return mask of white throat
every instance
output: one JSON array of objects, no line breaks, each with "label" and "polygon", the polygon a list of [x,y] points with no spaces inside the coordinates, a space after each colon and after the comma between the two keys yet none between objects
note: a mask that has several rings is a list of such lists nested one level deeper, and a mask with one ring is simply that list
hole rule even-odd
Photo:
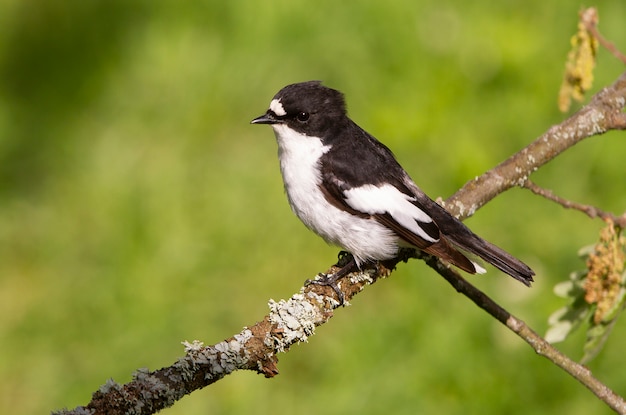
[{"label": "white throat", "polygon": [[324,145],[319,137],[309,136],[299,133],[283,124],[272,124],[278,144],[278,154],[285,187],[290,203],[295,210],[294,205],[301,205],[296,199],[301,199],[312,192],[319,192],[318,187],[321,182],[319,161],[322,155],[329,151],[331,147]]}]

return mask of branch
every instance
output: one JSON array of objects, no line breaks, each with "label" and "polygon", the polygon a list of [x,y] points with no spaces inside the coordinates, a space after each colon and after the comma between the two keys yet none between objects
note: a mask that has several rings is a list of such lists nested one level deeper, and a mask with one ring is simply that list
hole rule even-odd
[{"label": "branch", "polygon": [[[204,346],[199,342],[185,343],[186,355],[168,367],[154,371],[140,370],[135,373],[131,382],[121,386],[111,380],[94,393],[88,406],[55,412],[59,414],[120,414],[125,413],[150,414],[169,406],[185,395],[210,384],[237,370],[252,370],[271,378],[277,374],[278,353],[287,352],[293,344],[304,342],[314,333],[316,327],[328,321],[339,304],[331,287],[312,284],[302,288],[287,301],[269,301],[270,312],[260,322],[245,328],[239,333],[213,346]],[[470,182],[442,204],[459,218],[466,218],[499,194],[515,186],[522,186],[534,171],[581,140],[610,130],[626,128],[626,119],[622,111],[626,102],[626,72],[611,86],[594,95],[592,102],[559,125],[554,126],[527,147],[483,175]],[[513,316],[480,291],[435,258],[410,250],[404,250],[399,258],[347,275],[338,284],[347,302],[367,286],[390,274],[397,263],[415,257],[424,259],[458,291],[466,296],[522,338],[539,354],[549,359],[579,381],[617,412],[626,414],[626,402],[591,375],[590,371],[567,358],[533,331],[521,320]]]},{"label": "branch", "polygon": [[[237,370],[252,370],[271,378],[277,374],[278,353],[287,352],[293,344],[304,342],[314,333],[316,327],[328,321],[333,315],[333,310],[339,306],[339,302],[333,298],[336,294],[331,287],[313,284],[302,288],[287,301],[269,301],[270,313],[251,327],[246,327],[239,333],[215,345],[205,346],[200,342],[184,342],[186,355],[170,366],[152,372],[145,369],[138,370],[128,384],[120,385],[110,380],[93,394],[91,402],[86,407],[78,407],[72,410],[60,410],[52,414],[76,415],[99,414],[115,415],[128,414],[152,414],[173,404],[185,395],[209,385]],[[381,265],[348,275],[339,284],[347,302],[367,285],[374,284],[378,278],[388,276],[391,270]],[[397,259],[386,264],[391,267],[401,260]],[[408,250],[407,255],[413,254],[414,250]],[[332,267],[328,272],[337,270]]]},{"label": "branch", "polygon": [[512,315],[481,291],[462,278],[455,270],[441,266],[440,262],[436,260],[425,261],[442,276],[459,292],[471,299],[474,303],[494,317],[529,344],[537,354],[545,357],[572,376],[619,414],[626,414],[626,401],[592,375],[590,370],[584,366],[573,361],[563,354],[534,331],[523,321]]},{"label": "branch", "polygon": [[603,89],[593,96],[590,103],[560,124],[552,127],[532,143],[491,170],[467,183],[451,197],[443,203],[444,207],[459,218],[466,218],[473,215],[479,208],[501,193],[515,186],[522,186],[532,173],[568,149],[584,139],[604,133],[610,130],[621,130],[626,129],[626,116],[623,112],[626,102],[626,71],[610,86]]}]

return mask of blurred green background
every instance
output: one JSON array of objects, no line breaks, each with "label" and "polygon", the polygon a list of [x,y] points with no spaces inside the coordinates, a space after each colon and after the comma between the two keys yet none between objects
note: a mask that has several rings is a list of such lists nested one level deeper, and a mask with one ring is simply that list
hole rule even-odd
[{"label": "blurred green background", "polygon": [[[390,146],[409,172],[431,197],[448,196],[470,179],[497,164],[566,116],[557,112],[557,94],[580,3],[569,1],[476,1],[463,3],[443,0],[343,3],[336,1],[67,1],[5,0],[0,3],[0,414],[34,414],[88,403],[92,392],[110,378],[126,383],[135,369],[167,366],[184,353],[181,341],[198,339],[213,345],[266,315],[268,300],[290,297],[305,280],[333,263],[338,249],[327,246],[291,215],[282,187],[271,129],[248,124],[265,111],[272,96],[287,83],[316,79],[345,92],[352,119]],[[236,373],[178,403],[163,414],[317,413],[566,414],[610,413],[604,404],[446,284],[423,264],[414,260],[358,297],[305,344],[280,357],[280,375],[271,381],[252,373]],[[487,275],[470,279],[542,334],[549,314],[564,303],[552,294],[552,286],[583,265],[575,251],[594,241],[602,224],[516,189],[497,198],[467,222],[477,232],[530,263],[538,273],[531,290],[491,269]],[[619,213],[626,207],[623,133],[611,133],[579,144],[533,176],[538,183],[566,197]],[[623,366],[624,322],[619,321],[605,351],[589,366],[597,376],[622,395],[626,394],[626,371]],[[624,50],[626,2],[603,1],[599,7],[601,32]],[[612,82],[624,68],[604,50],[600,51],[595,90]],[[558,346],[575,359],[582,355],[583,332]]]}]

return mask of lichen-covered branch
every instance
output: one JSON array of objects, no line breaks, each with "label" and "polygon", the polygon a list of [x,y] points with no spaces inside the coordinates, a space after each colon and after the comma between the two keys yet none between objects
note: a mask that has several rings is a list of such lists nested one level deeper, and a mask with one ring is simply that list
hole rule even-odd
[{"label": "lichen-covered branch", "polygon": [[[316,327],[328,321],[339,304],[331,287],[312,284],[303,288],[288,300],[269,301],[270,313],[259,322],[243,329],[240,333],[212,346],[204,346],[199,342],[185,343],[186,355],[168,367],[153,371],[143,369],[136,372],[132,381],[124,385],[109,381],[94,393],[90,403],[72,410],[60,410],[56,414],[151,414],[171,405],[183,396],[208,385],[237,370],[253,370],[269,378],[277,374],[277,354],[288,351],[291,345],[306,341],[314,332]],[[499,194],[515,186],[522,186],[533,172],[581,140],[614,129],[626,129],[626,118],[623,112],[626,101],[626,72],[613,85],[600,91],[589,104],[559,125],[554,126],[528,146],[496,167],[470,182],[442,204],[459,218],[466,218]],[[626,405],[623,399],[593,377],[588,370],[567,358],[533,331],[521,320],[513,316],[449,268],[432,257],[425,257],[426,261],[458,291],[466,296],[525,340],[539,354],[549,359],[582,383],[617,412],[626,414]],[[423,257],[420,253],[407,250],[401,258],[347,275],[338,284],[347,302],[365,287],[388,275],[397,263],[410,257]]]},{"label": "lichen-covered branch", "polygon": [[[121,385],[110,379],[94,393],[88,405],[69,410],[60,410],[54,414],[105,414],[110,415],[133,414],[152,414],[173,404],[185,395],[209,385],[237,370],[252,370],[271,378],[277,374],[277,354],[287,352],[293,344],[304,342],[315,332],[315,328],[332,318],[334,308],[340,306],[331,287],[309,284],[289,299],[269,302],[270,313],[260,321],[228,339],[211,346],[204,346],[200,341],[184,342],[186,355],[168,367],[153,371],[138,369],[129,383]],[[377,279],[388,275],[390,270],[382,264],[347,276],[341,281],[340,286],[347,302],[366,285],[374,283]],[[398,261],[391,261],[387,266],[392,266]]]}]

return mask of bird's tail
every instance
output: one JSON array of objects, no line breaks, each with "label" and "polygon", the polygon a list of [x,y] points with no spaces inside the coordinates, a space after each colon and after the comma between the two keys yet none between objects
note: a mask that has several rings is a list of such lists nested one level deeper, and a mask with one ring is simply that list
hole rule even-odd
[{"label": "bird's tail", "polygon": [[450,234],[446,235],[452,244],[466,251],[479,257],[490,264],[528,286],[533,282],[534,271],[527,265],[502,249],[490,243],[476,235],[467,229],[470,235],[464,233],[460,234]]},{"label": "bird's tail", "polygon": [[481,274],[487,272],[481,266],[467,257],[467,253],[479,257],[497,268],[528,286],[533,282],[534,271],[524,263],[503,250],[472,233],[472,232],[459,222],[464,229],[460,232],[450,233],[441,236],[438,242],[421,249],[427,253],[436,256],[453,265],[469,273],[473,274],[477,273]]},{"label": "bird's tail", "polygon": [[[439,226],[441,232],[447,240],[449,245],[460,248],[461,251],[465,251],[477,256],[507,274],[526,285],[529,286],[533,280],[534,271],[527,265],[507,252],[483,239],[474,233],[460,221],[455,218],[445,209],[430,199],[427,198],[420,201],[430,204],[429,212]],[[469,271],[471,273],[480,272],[480,267],[476,268],[478,264],[472,263],[475,272]],[[455,265],[467,271],[464,266],[458,265],[454,261],[450,261]],[[460,263],[466,265],[465,261]]]},{"label": "bird's tail", "polygon": [[[460,221],[453,216],[444,208],[425,195],[406,174],[404,184],[412,190],[419,204],[424,207],[438,227],[442,236],[439,242],[428,248],[420,247],[424,251],[439,256],[466,271],[472,273],[483,273],[483,269],[454,248],[458,247],[461,251],[465,251],[477,256],[519,281],[528,286],[533,282],[534,271],[527,265],[502,249],[479,237]],[[445,252],[440,256],[439,251]],[[457,251],[451,254],[449,251]]]}]

